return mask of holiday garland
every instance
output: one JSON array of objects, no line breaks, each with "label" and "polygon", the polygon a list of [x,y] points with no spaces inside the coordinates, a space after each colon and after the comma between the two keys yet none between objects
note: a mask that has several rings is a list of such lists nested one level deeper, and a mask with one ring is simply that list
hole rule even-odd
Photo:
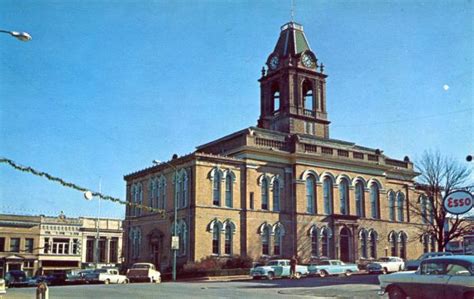
[{"label": "holiday garland", "polygon": [[[51,175],[45,172],[40,171],[36,170],[31,167],[26,167],[19,165],[13,161],[9,159],[4,158],[0,158],[0,162],[9,165],[15,169],[24,172],[30,173],[37,176],[43,177],[47,179],[58,183],[65,187],[71,188],[82,192],[86,192],[90,190],[80,186],[73,183],[67,182],[60,178]],[[164,210],[154,208],[140,204],[130,202],[126,201],[107,195],[105,195],[99,192],[91,192],[94,197],[98,197],[104,200],[108,200],[112,202],[130,206],[142,209],[147,211],[154,212],[158,212],[164,215]]]}]

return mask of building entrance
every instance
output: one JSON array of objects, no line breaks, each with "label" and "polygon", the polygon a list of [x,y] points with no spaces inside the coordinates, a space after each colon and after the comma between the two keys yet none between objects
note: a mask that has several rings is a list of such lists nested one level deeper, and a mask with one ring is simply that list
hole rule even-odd
[{"label": "building entrance", "polygon": [[350,260],[350,253],[351,247],[350,249],[351,239],[351,235],[349,229],[345,227],[343,227],[340,232],[340,242],[339,246],[340,250],[340,259],[345,262],[351,261]]}]

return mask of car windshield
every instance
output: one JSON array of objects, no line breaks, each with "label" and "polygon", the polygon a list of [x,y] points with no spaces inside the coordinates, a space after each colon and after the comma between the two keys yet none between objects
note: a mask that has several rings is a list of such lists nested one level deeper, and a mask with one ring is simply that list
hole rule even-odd
[{"label": "car windshield", "polygon": [[97,273],[105,273],[108,271],[105,269],[98,269],[93,272]]},{"label": "car windshield", "polygon": [[271,261],[266,265],[271,266],[277,266],[278,265],[278,261]]},{"label": "car windshield", "polygon": [[390,261],[390,258],[386,257],[383,257],[378,260],[381,262],[386,262]]},{"label": "car windshield", "polygon": [[143,264],[136,264],[132,266],[132,269],[149,269],[150,267],[149,265]]}]

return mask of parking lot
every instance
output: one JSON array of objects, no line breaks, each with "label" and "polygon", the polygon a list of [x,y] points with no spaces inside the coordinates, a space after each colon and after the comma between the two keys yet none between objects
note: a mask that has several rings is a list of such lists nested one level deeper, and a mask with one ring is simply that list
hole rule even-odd
[{"label": "parking lot", "polygon": [[[318,277],[304,278],[299,280],[279,279],[270,281],[266,280],[251,280],[221,281],[191,281],[165,282],[160,284],[140,283],[113,285],[91,285],[57,286],[50,287],[50,298],[155,298],[159,297],[170,298],[185,298],[189,297],[200,298],[258,298],[274,296],[280,298],[308,297],[317,298],[382,298],[377,295],[378,287],[377,275],[354,275],[350,277],[330,277],[322,279]],[[5,297],[14,299],[35,298],[35,288],[13,288],[8,290]]]}]

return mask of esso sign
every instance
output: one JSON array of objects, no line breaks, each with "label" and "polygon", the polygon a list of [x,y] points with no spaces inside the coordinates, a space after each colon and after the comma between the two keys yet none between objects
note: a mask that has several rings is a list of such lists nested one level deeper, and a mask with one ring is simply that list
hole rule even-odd
[{"label": "esso sign", "polygon": [[473,206],[473,196],[469,192],[465,191],[455,191],[446,195],[443,203],[444,209],[448,212],[452,214],[458,215],[463,214],[469,211]]}]

